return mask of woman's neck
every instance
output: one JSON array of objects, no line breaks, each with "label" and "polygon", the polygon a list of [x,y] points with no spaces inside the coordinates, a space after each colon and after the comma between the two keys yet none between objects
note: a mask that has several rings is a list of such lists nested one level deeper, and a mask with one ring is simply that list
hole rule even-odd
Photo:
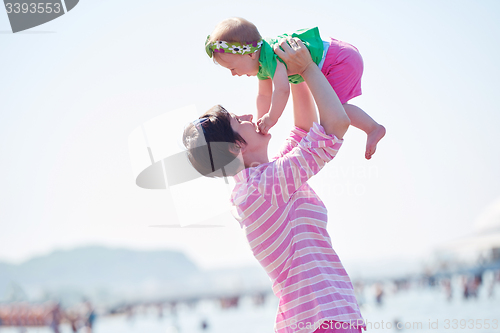
[{"label": "woman's neck", "polygon": [[264,164],[269,162],[269,159],[267,153],[267,148],[266,151],[256,152],[250,153],[245,156],[244,154],[244,158],[245,164],[245,168],[255,167],[259,165]]}]

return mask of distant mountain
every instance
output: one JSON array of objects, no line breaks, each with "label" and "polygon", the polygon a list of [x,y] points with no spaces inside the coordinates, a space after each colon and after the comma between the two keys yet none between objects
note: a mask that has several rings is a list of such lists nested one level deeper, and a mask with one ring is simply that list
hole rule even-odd
[{"label": "distant mountain", "polygon": [[175,285],[200,275],[200,269],[182,253],[174,251],[137,251],[125,249],[116,249],[94,246],[65,251],[56,251],[48,255],[35,258],[18,265],[0,263],[0,300],[8,298],[13,288],[21,288],[30,295],[41,296],[45,294],[58,294],[62,290],[84,294],[104,289],[107,293],[116,293],[125,292],[131,294],[143,292],[149,290],[152,294],[156,290],[168,290],[162,286]]},{"label": "distant mountain", "polygon": [[16,267],[14,265],[3,263],[0,262],[0,300],[2,299],[4,294],[5,294],[7,286],[11,283],[12,278],[13,278]]},{"label": "distant mountain", "polygon": [[[34,258],[18,265],[0,263],[0,301],[18,301],[22,300],[39,301],[54,299],[61,300],[67,304],[80,302],[84,297],[100,303],[115,303],[125,301],[148,301],[198,297],[208,297],[260,292],[271,292],[271,281],[260,266],[236,267],[207,270],[201,270],[181,252],[168,250],[154,251],[139,251],[127,249],[116,249],[95,246],[63,251],[59,250],[47,255]],[[421,260],[417,258],[394,258],[358,261],[346,260],[344,264],[349,275],[353,280],[362,279],[366,281],[417,274],[421,269]]]}]

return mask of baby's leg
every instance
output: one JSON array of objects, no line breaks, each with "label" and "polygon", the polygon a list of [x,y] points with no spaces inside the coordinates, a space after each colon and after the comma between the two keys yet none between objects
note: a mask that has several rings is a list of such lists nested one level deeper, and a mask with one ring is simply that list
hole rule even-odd
[{"label": "baby's leg", "polygon": [[365,154],[365,158],[370,159],[375,152],[377,143],[385,134],[385,128],[377,123],[360,108],[346,102],[357,96],[361,95],[361,79],[363,71],[363,60],[358,50],[353,46],[344,42],[332,39],[322,70],[323,73],[337,94],[345,110],[351,121],[351,125],[360,129],[367,133],[368,137]]},{"label": "baby's leg", "polygon": [[386,132],[385,128],[372,119],[370,116],[357,106],[345,103],[343,105],[346,112],[351,121],[351,125],[364,131],[368,135],[365,154],[365,159],[370,159],[375,152],[377,143],[383,138]]}]

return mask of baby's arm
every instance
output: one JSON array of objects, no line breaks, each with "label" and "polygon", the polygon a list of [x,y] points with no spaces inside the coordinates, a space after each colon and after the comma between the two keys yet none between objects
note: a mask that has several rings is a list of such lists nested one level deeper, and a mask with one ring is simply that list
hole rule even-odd
[{"label": "baby's arm", "polygon": [[273,93],[272,91],[271,106],[269,112],[263,115],[257,122],[260,132],[266,134],[270,128],[274,126],[277,122],[283,111],[286,105],[290,93],[290,89],[287,72],[285,65],[279,61],[277,61],[277,65],[273,80],[272,81],[274,88]]},{"label": "baby's arm", "polygon": [[257,119],[261,118],[268,113],[271,105],[272,93],[272,82],[271,78],[266,80],[259,80],[258,94],[257,99]]}]

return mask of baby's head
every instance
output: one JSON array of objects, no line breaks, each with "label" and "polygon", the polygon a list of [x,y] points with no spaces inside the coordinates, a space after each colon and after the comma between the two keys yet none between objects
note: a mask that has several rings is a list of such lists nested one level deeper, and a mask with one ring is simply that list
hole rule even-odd
[{"label": "baby's head", "polygon": [[185,128],[183,136],[183,142],[187,150],[187,155],[190,162],[195,169],[201,174],[205,176],[212,177],[234,176],[244,167],[243,162],[238,157],[242,145],[246,144],[246,141],[237,133],[231,128],[231,114],[225,110],[222,106],[216,105],[209,110],[198,119],[191,123]]},{"label": "baby's head", "polygon": [[259,64],[260,48],[262,44],[262,37],[254,24],[242,18],[230,18],[221,22],[217,25],[212,33],[207,39],[205,47],[208,54],[217,63],[231,71],[232,75],[242,75],[253,76],[257,75],[259,68]]}]

